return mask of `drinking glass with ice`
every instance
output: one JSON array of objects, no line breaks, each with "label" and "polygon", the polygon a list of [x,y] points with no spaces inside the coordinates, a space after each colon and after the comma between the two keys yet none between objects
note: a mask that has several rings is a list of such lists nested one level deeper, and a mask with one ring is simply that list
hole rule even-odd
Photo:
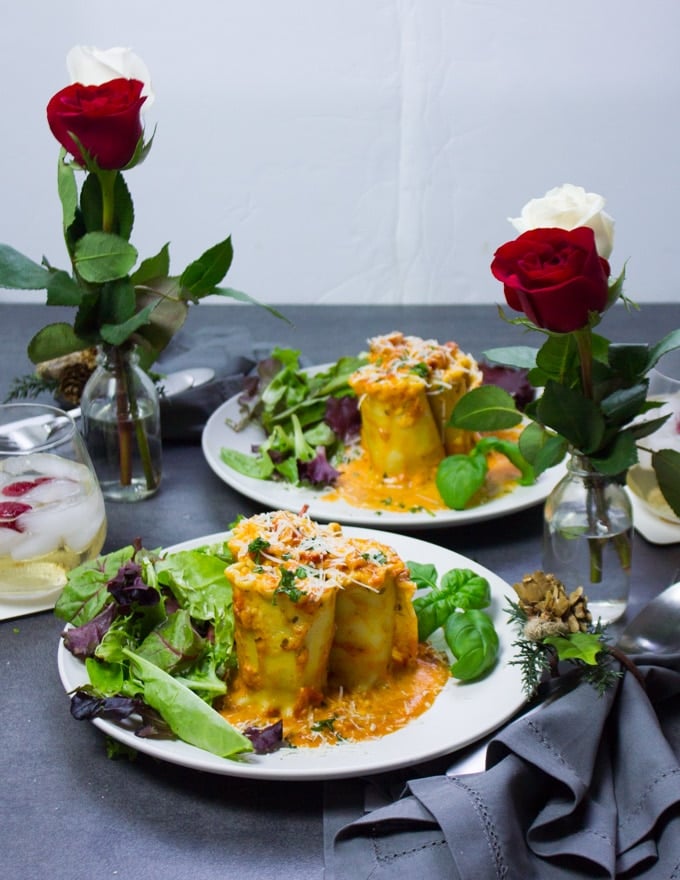
[{"label": "drinking glass with ice", "polygon": [[106,530],[105,506],[98,481],[76,424],[68,414],[54,407],[31,403],[0,404],[0,595],[7,599],[56,593],[65,585],[68,571],[98,555],[104,543]]}]

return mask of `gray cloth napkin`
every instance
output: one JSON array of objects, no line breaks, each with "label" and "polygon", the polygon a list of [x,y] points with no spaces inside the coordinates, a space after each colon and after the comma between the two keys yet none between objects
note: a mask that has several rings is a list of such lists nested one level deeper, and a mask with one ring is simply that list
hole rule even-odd
[{"label": "gray cloth napkin", "polygon": [[214,370],[214,376],[212,380],[173,396],[161,398],[162,435],[165,440],[187,440],[198,439],[209,416],[225,401],[242,390],[244,377],[250,372],[258,361],[269,354],[274,346],[265,344],[255,345],[249,333],[242,328],[225,328],[214,326],[191,331],[184,328],[177,334],[153,366],[153,370],[162,374],[198,368],[210,368]]},{"label": "gray cloth napkin", "polygon": [[635,659],[645,679],[645,690],[629,672],[602,695],[583,680],[507,726],[489,742],[486,771],[467,775],[437,775],[411,779],[399,800],[358,817],[337,829],[339,819],[348,818],[352,807],[351,784],[340,781],[336,815],[326,816],[326,880],[418,880],[448,878],[467,880],[566,880],[572,878],[680,878],[680,654],[663,657],[640,656]]}]

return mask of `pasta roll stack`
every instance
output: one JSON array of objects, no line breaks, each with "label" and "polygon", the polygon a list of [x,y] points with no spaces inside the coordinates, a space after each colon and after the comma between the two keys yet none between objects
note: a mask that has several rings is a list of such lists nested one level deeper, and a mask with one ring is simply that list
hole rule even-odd
[{"label": "pasta roll stack", "polygon": [[417,623],[411,600],[415,587],[408,577],[408,570],[392,549],[376,542],[346,538],[338,524],[318,525],[305,515],[276,511],[241,520],[234,528],[228,544],[235,560],[225,571],[232,585],[238,670],[231,696],[232,702],[247,702],[269,717],[295,715],[320,702],[328,683],[350,690],[368,688],[390,673],[393,666],[408,663],[417,654]]},{"label": "pasta roll stack", "polygon": [[456,404],[467,391],[481,384],[482,374],[474,358],[462,352],[455,342],[440,343],[394,332],[369,340],[368,364],[357,371],[350,379],[350,384],[359,398],[362,420],[361,441],[374,469],[386,476],[408,481],[428,471],[446,455],[469,451],[477,440],[475,434],[449,427],[447,423]]}]

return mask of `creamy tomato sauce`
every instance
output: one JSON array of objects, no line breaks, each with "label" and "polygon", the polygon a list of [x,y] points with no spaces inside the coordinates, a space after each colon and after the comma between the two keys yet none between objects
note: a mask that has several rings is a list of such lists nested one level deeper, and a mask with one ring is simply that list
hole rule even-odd
[{"label": "creamy tomato sauce", "polygon": [[[320,497],[326,501],[343,501],[355,507],[400,512],[436,511],[448,509],[441,498],[435,484],[436,467],[420,473],[417,478],[402,482],[395,478],[385,478],[373,469],[366,453],[362,449],[357,455],[339,466],[340,474],[332,490]],[[468,503],[468,508],[476,507],[494,498],[512,491],[515,487],[519,472],[504,455],[493,452],[487,457],[489,468],[484,486]]]},{"label": "creamy tomato sauce", "polygon": [[[418,657],[410,664],[393,672],[387,680],[364,692],[345,692],[329,687],[320,706],[306,708],[299,717],[287,717],[283,719],[285,742],[294,747],[316,747],[323,744],[337,744],[344,741],[354,742],[378,738],[401,728],[428,709],[449,678],[448,660],[426,644],[420,644]],[[254,717],[247,705],[231,706],[227,695],[220,713],[233,725],[242,729],[249,726],[264,727],[278,719]]]}]

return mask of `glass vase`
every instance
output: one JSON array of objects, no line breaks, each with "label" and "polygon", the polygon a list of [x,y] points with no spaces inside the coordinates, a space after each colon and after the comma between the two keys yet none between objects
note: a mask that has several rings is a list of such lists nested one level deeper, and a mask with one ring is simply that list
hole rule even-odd
[{"label": "glass vase", "polygon": [[569,592],[579,586],[583,586],[594,622],[611,623],[623,615],[628,602],[630,581],[633,531],[633,517],[631,504],[623,485],[614,477],[597,473],[585,456],[573,452],[569,458],[566,474],[549,495],[545,502],[543,562],[544,571],[555,574]]},{"label": "glass vase", "polygon": [[157,491],[161,480],[162,462],[161,427],[159,396],[154,382],[140,366],[134,348],[127,346],[105,346],[98,351],[97,367],[85,386],[81,398],[81,412],[82,432],[105,498],[109,500],[126,502],[143,500]]}]

